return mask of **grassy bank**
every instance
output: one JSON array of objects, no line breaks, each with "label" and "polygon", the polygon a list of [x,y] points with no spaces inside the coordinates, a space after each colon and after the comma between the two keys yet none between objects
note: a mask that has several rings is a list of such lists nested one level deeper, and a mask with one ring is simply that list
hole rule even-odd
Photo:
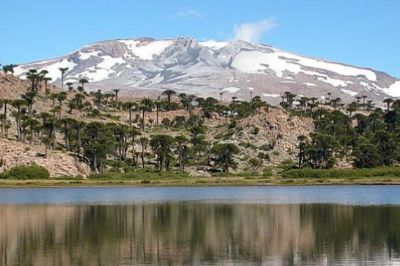
[{"label": "grassy bank", "polygon": [[230,174],[219,175],[210,177],[189,177],[188,175],[177,172],[166,172],[161,174],[150,170],[138,170],[121,173],[112,172],[99,175],[93,175],[86,179],[77,177],[65,177],[45,179],[34,179],[14,178],[0,179],[0,187],[50,187],[73,186],[253,186],[276,185],[341,185],[359,184],[366,185],[379,184],[383,185],[388,184],[400,184],[400,168],[390,168],[358,169],[294,169],[286,171],[280,174],[256,175],[252,175],[243,173],[238,175]]},{"label": "grassy bank", "polygon": [[375,168],[353,169],[312,169],[308,168],[300,169],[293,169],[283,172],[282,175],[283,178],[304,178],[323,179],[330,178],[343,179],[366,178],[384,178],[382,177],[399,178],[400,176],[400,167],[387,167],[383,168]]}]

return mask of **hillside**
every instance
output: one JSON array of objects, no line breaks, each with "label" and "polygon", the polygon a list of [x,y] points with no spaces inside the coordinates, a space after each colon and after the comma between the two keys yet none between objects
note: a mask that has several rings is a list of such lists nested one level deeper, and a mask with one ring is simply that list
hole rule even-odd
[{"label": "hillside", "polygon": [[20,65],[16,70],[16,74],[22,78],[28,69],[47,70],[55,85],[60,83],[59,67],[68,67],[65,79],[76,84],[82,77],[90,81],[90,90],[101,89],[106,92],[117,88],[122,89],[121,94],[129,96],[157,95],[162,91],[168,88],[178,92],[206,97],[210,96],[228,101],[234,96],[247,101],[252,93],[273,104],[279,103],[281,94],[287,91],[307,97],[325,98],[329,92],[334,98],[339,97],[345,102],[350,102],[354,96],[367,96],[376,102],[380,102],[388,96],[400,96],[400,81],[380,71],[296,55],[268,45],[254,44],[242,41],[222,42],[209,41],[203,42],[188,38],[157,40],[149,38],[139,38],[137,39],[111,40],[87,45],[74,52],[58,58]]},{"label": "hillside", "polygon": [[[311,119],[292,116],[289,112],[279,108],[261,108],[247,119],[234,119],[225,117],[215,112],[211,117],[203,119],[206,132],[204,141],[211,144],[219,142],[232,143],[238,146],[240,150],[235,160],[237,165],[236,171],[248,170],[250,166],[248,162],[250,158],[260,158],[265,161],[263,167],[276,165],[285,160],[296,160],[297,152],[297,136],[306,135],[313,131],[313,123]],[[52,176],[86,176],[90,173],[89,167],[85,162],[74,157],[74,153],[65,150],[65,138],[62,125],[58,126],[54,141],[57,151],[48,147],[48,157],[44,159],[45,148],[39,136],[33,135],[28,126],[22,133],[23,140],[18,135],[16,115],[9,115],[10,126],[6,137],[2,134],[0,158],[2,165],[0,172],[19,164],[30,164],[34,163],[48,168]],[[98,122],[130,126],[129,111],[122,108],[124,99],[117,103],[108,94],[104,95],[104,104],[99,113],[96,108],[83,109],[71,108],[70,103],[74,103],[78,94],[85,99],[87,106],[96,104],[95,95],[83,94],[73,90],[66,94],[66,98],[59,107],[58,101],[49,100],[53,95],[46,96],[40,90],[33,104],[34,117],[31,119],[39,121],[38,133],[45,129],[39,126],[44,113],[53,114],[56,119],[60,111],[63,118],[59,121],[81,121],[85,123]],[[141,137],[149,139],[155,134],[165,134],[171,136],[186,136],[189,140],[191,136],[190,129],[177,125],[178,121],[183,121],[183,125],[192,118],[204,116],[201,108],[195,108],[189,112],[180,108],[168,111],[164,110],[159,112],[158,117],[160,125],[156,125],[157,113],[154,108],[146,112],[145,117],[146,130],[140,133]],[[16,99],[25,92],[30,90],[31,83],[12,76],[2,74],[0,78],[1,90],[1,99]],[[203,165],[189,164],[186,169],[191,175],[208,175],[209,165]],[[143,144],[137,139],[135,145],[128,148],[128,154],[135,154],[137,163],[139,163]],[[138,110],[132,110],[131,115],[133,122],[133,127],[140,132],[142,111]],[[156,164],[156,159],[152,153],[150,144],[145,149],[147,164]],[[60,92],[55,86],[52,91],[56,99]],[[177,98],[173,97],[173,105],[178,107]],[[200,122],[195,122],[194,126],[201,125]],[[13,108],[9,107],[9,114]]]}]

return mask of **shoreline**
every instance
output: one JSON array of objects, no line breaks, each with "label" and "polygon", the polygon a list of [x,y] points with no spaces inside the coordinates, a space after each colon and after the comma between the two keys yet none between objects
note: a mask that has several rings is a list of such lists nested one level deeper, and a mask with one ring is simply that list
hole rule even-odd
[{"label": "shoreline", "polygon": [[179,178],[173,179],[169,178],[133,179],[75,179],[71,178],[38,180],[8,180],[6,179],[0,180],[0,188],[22,188],[45,187],[53,188],[62,187],[104,187],[109,186],[132,187],[198,187],[239,186],[306,186],[349,185],[400,185],[400,178],[396,177],[385,177],[345,178],[290,178],[272,177],[268,178],[258,177],[251,178],[245,177],[193,177],[189,178]]}]

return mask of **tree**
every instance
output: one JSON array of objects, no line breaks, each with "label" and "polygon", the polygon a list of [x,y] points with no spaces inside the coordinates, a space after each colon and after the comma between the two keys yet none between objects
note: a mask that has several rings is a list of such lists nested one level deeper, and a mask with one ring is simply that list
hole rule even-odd
[{"label": "tree", "polygon": [[347,110],[349,114],[349,119],[351,123],[352,118],[352,114],[357,110],[358,104],[356,102],[352,102],[347,108]]},{"label": "tree", "polygon": [[73,89],[73,83],[72,82],[68,82],[66,83],[68,91],[70,91],[70,93]]},{"label": "tree", "polygon": [[318,133],[311,133],[311,141],[305,148],[306,160],[307,164],[313,168],[331,168],[335,163],[334,154],[335,150],[338,146],[338,143],[335,138],[330,135],[326,134]]},{"label": "tree", "polygon": [[370,143],[366,142],[357,146],[353,153],[354,157],[354,166],[358,168],[370,168],[377,167],[382,165],[382,162],[381,157],[378,150],[376,146]]},{"label": "tree", "polygon": [[13,112],[13,116],[14,116],[16,120],[17,130],[17,135],[19,140],[21,140],[21,123],[22,111],[22,107],[26,105],[26,104],[25,100],[21,99],[16,99],[15,101],[14,99],[11,103],[12,106],[18,110],[15,112]]},{"label": "tree", "polygon": [[137,136],[141,135],[141,133],[135,128],[130,128],[130,129],[129,133],[131,138],[131,142],[132,160],[135,165],[137,165],[136,159],[135,146],[135,140]]},{"label": "tree", "polygon": [[48,83],[53,79],[49,77],[45,77],[43,78],[44,82],[44,88],[45,96],[45,100],[46,102],[49,94],[50,94],[50,90],[48,88]]},{"label": "tree", "polygon": [[394,135],[384,130],[380,130],[376,131],[371,140],[371,141],[377,148],[379,156],[380,155],[382,162],[383,165],[388,166],[393,165],[393,163],[399,159],[399,142],[397,141],[396,140]]},{"label": "tree", "polygon": [[109,129],[103,123],[99,122],[92,122],[87,124],[83,131],[82,141],[82,145],[84,154],[88,159],[92,170],[97,173],[101,171],[103,166],[104,161],[106,158],[107,154],[111,151],[112,147],[111,135]]},{"label": "tree", "polygon": [[64,81],[65,75],[69,68],[67,67],[61,67],[63,68],[59,68],[59,69],[61,73],[61,89],[63,92]]},{"label": "tree", "polygon": [[39,75],[36,69],[30,69],[26,74],[26,78],[31,81],[31,91],[33,92],[38,90],[38,85]]},{"label": "tree", "polygon": [[175,141],[177,144],[178,160],[180,171],[181,172],[183,172],[185,169],[185,165],[187,161],[188,153],[188,148],[185,144],[189,141],[188,140],[185,136],[181,135],[175,137]]},{"label": "tree", "polygon": [[299,135],[297,139],[299,143],[298,147],[299,151],[298,156],[298,167],[301,168],[304,164],[306,160],[306,149],[307,141],[306,143],[307,138],[303,135]]},{"label": "tree", "polygon": [[161,94],[167,96],[168,103],[169,102],[171,102],[171,97],[174,95],[176,95],[176,92],[173,90],[167,89],[169,90],[166,90]]},{"label": "tree", "polygon": [[123,105],[123,109],[127,110],[129,114],[129,125],[132,126],[132,109],[135,107],[137,107],[137,104],[134,102],[124,102]]},{"label": "tree", "polygon": [[229,168],[231,167],[235,167],[236,165],[233,159],[234,155],[239,153],[239,149],[235,144],[229,143],[224,143],[220,144],[216,144],[212,146],[211,151],[211,152],[214,156],[214,161],[216,165],[222,167],[222,171],[225,172],[229,172]]},{"label": "tree", "polygon": [[145,153],[147,146],[149,142],[148,138],[144,137],[142,137],[140,138],[141,148],[141,155],[142,167],[144,170],[145,166]]},{"label": "tree", "polygon": [[165,168],[165,170],[169,170],[169,166],[172,152],[173,145],[175,141],[173,137],[166,135],[155,135],[151,137],[150,145],[155,154],[156,154],[158,163],[158,170],[162,172]]},{"label": "tree", "polygon": [[89,81],[85,78],[81,78],[79,81],[79,82],[81,85],[82,91],[84,91],[85,87],[85,83],[86,85]]},{"label": "tree", "polygon": [[151,112],[153,107],[153,101],[149,98],[143,98],[140,102],[139,108],[142,112],[142,131],[146,130],[145,129],[145,112]]},{"label": "tree", "polygon": [[59,103],[59,117],[61,117],[62,107],[63,100],[64,102],[67,98],[67,93],[63,91],[57,94],[57,99]]},{"label": "tree", "polygon": [[7,74],[9,72],[10,72],[12,76],[14,73],[14,68],[18,66],[14,64],[7,64],[9,65],[4,65],[2,68],[3,72]]},{"label": "tree", "polygon": [[387,98],[383,100],[384,101],[382,102],[387,104],[387,111],[391,110],[390,109],[390,104],[393,103],[393,99],[389,98]]},{"label": "tree", "polygon": [[[195,123],[198,124],[190,128],[191,133],[191,137],[190,142],[192,143],[193,147],[193,153],[198,156],[197,156],[196,160],[198,165],[200,162],[200,158],[201,154],[205,149],[206,144],[205,137],[206,128],[199,123]],[[190,123],[189,120],[188,123]]]},{"label": "tree", "polygon": [[113,89],[113,91],[115,94],[115,103],[117,103],[113,106],[115,107],[115,106],[118,102],[118,94],[120,91],[120,89]]},{"label": "tree", "polygon": [[35,102],[34,100],[37,94],[37,92],[35,91],[29,91],[27,92],[20,97],[24,100],[28,108],[28,112],[30,115],[32,114],[32,110],[34,102]]},{"label": "tree", "polygon": [[262,160],[256,158],[252,158],[248,160],[250,167],[253,174],[256,174],[258,170],[262,165],[263,164]]}]

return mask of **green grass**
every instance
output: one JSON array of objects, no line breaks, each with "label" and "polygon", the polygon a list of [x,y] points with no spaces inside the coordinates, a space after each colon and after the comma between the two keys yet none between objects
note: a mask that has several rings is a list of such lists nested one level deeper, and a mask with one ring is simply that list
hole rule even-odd
[{"label": "green grass", "polygon": [[90,176],[89,179],[115,180],[138,179],[161,179],[159,178],[166,179],[171,179],[188,178],[188,175],[186,173],[174,172],[176,171],[158,172],[153,170],[147,169],[132,169],[124,173],[116,172],[106,172],[99,174]]},{"label": "green grass", "polygon": [[308,168],[300,169],[293,169],[283,172],[282,175],[283,178],[343,178],[347,179],[358,178],[386,177],[400,177],[400,167],[386,167],[382,168],[377,168],[351,169],[312,169]]}]

